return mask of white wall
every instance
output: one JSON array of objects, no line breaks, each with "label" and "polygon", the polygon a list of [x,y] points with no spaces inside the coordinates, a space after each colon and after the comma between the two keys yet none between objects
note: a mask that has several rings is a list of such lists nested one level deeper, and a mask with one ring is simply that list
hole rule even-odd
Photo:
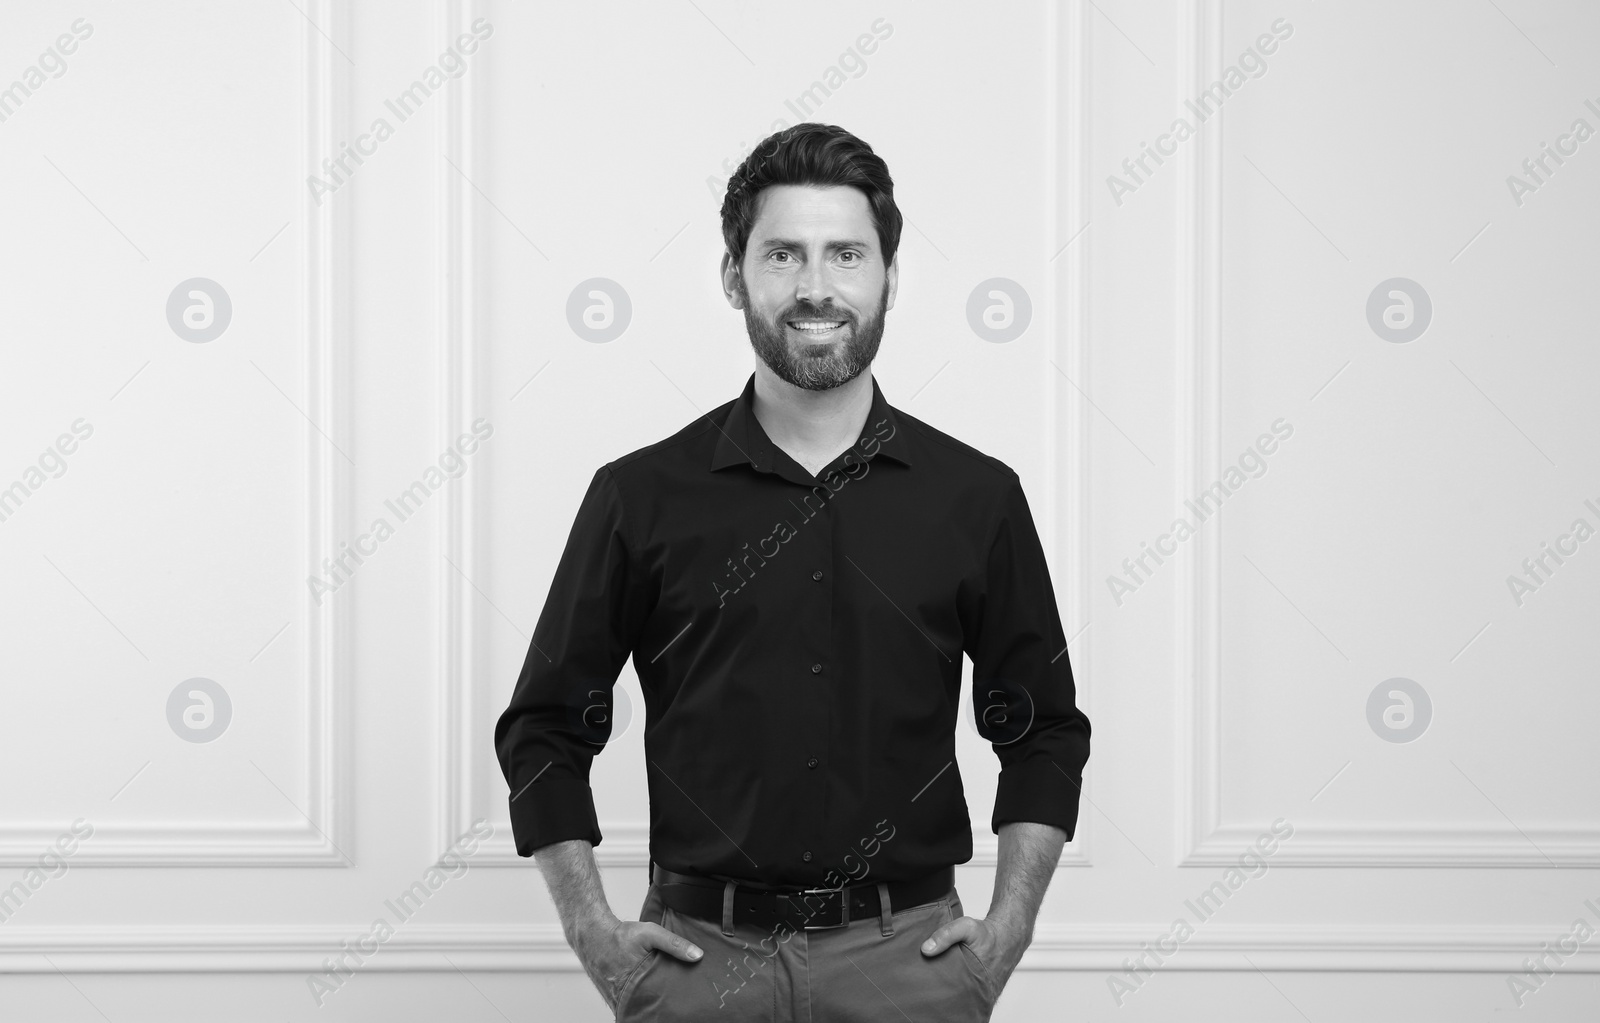
[{"label": "white wall", "polygon": [[[1048,549],[1094,741],[1081,824],[996,1019],[1498,1019],[1581,1020],[1600,1006],[1600,942],[1589,941],[1518,1008],[1506,978],[1583,920],[1600,932],[1600,787],[1592,765],[1600,578],[1585,540],[1518,602],[1506,580],[1581,519],[1600,529],[1591,289],[1600,141],[1583,143],[1537,182],[1521,166],[1580,118],[1600,130],[1600,12],[1585,4],[1227,2],[811,5],[803,12],[728,3],[539,5],[467,0],[356,5],[9,5],[0,16],[0,89],[40,67],[28,90],[0,98],[0,270],[6,311],[0,389],[0,506],[4,735],[0,748],[0,885],[37,885],[0,926],[0,993],[8,1019],[595,1019],[608,1015],[566,947],[534,866],[514,856],[489,732],[508,697],[584,484],[595,465],[667,434],[738,393],[754,358],[716,283],[721,180],[812,82],[843,63],[844,80],[811,116],[855,130],[889,160],[905,217],[901,292],[875,371],[890,401],[1005,460],[1022,474]],[[608,891],[618,913],[635,913],[644,891],[646,805],[638,718],[594,764]],[[982,912],[992,882],[994,754],[966,730],[959,742],[979,852],[957,879],[970,912]],[[1279,37],[1199,131],[1133,177],[1123,170],[1275,23]],[[387,905],[480,818],[495,831],[413,916],[399,922]],[[1419,337],[1390,341],[1369,322],[1369,295],[1395,277],[1420,285],[1432,309]],[[619,337],[589,340],[569,324],[569,295],[594,277],[626,292],[632,316]],[[184,337],[168,320],[169,295],[195,277],[220,285],[232,314],[216,338]],[[968,296],[997,277],[1032,306],[1020,337],[989,341],[969,324]],[[1162,538],[1276,421],[1286,434],[1191,537]],[[1294,831],[1208,920],[1186,907],[1276,821]],[[382,917],[394,932],[319,1009],[306,978]],[[389,104],[477,23],[463,69],[403,120]],[[461,471],[403,518],[389,505],[481,419]],[[1119,996],[1110,978],[1182,919],[1193,929],[1159,969]],[[1412,741],[1381,723],[1397,678],[1411,679],[1431,708]],[[226,726],[210,739],[181,722],[200,677],[226,695]],[[395,130],[337,182],[319,168],[382,116]],[[320,593],[321,561],[359,540],[371,555]],[[80,818],[65,871],[26,872]],[[1159,542],[1172,552],[1130,583],[1121,564]],[[83,18],[64,60],[39,57]]]}]

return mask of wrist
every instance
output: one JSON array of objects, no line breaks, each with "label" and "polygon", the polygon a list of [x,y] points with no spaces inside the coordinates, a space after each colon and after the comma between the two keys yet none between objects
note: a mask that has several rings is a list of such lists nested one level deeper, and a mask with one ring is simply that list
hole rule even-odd
[{"label": "wrist", "polygon": [[1035,919],[1034,915],[1027,912],[1025,907],[1005,903],[992,906],[985,919],[993,927],[1010,936],[1022,939],[1025,944],[1031,941]]},{"label": "wrist", "polygon": [[569,944],[577,951],[583,946],[589,945],[594,937],[610,936],[621,925],[621,921],[606,905],[588,905],[573,914],[572,919],[564,924],[564,930]]}]

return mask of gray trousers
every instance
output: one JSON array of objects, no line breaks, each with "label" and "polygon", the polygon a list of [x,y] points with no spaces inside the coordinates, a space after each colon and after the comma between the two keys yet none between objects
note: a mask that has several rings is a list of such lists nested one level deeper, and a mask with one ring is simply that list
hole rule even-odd
[{"label": "gray trousers", "polygon": [[719,922],[681,915],[663,904],[657,884],[651,884],[639,916],[690,940],[704,951],[701,961],[690,963],[651,949],[618,986],[617,1021],[765,1023],[877,1023],[910,1019],[914,1023],[987,1023],[1000,990],[988,966],[961,942],[928,959],[919,947],[939,927],[964,914],[954,888],[944,898],[914,907],[891,907],[883,916],[854,920],[844,927],[808,930],[737,925],[730,937]]}]

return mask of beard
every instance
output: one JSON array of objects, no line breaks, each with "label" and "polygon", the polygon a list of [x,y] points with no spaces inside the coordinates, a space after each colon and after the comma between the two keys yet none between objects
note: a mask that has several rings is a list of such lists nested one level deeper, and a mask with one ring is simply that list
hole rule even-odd
[{"label": "beard", "polygon": [[[813,391],[829,390],[850,381],[870,366],[878,351],[884,327],[889,285],[886,278],[875,315],[863,321],[829,304],[820,308],[808,302],[801,302],[782,311],[769,323],[753,312],[742,278],[739,287],[748,334],[755,353],[779,378],[794,386]],[[787,325],[790,320],[844,320],[843,338],[829,343],[810,343],[802,339],[791,339]]]}]

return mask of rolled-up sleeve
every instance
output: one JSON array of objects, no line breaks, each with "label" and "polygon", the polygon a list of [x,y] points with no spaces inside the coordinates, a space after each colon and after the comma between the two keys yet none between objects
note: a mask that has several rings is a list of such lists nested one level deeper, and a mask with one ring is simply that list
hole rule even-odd
[{"label": "rolled-up sleeve", "polygon": [[983,590],[976,613],[976,634],[966,649],[974,664],[973,694],[980,727],[1002,763],[991,826],[997,834],[1002,823],[1024,821],[1058,826],[1071,838],[1078,818],[1082,773],[1089,754],[1090,722],[1076,706],[1075,684],[1045,555],[1019,477],[1010,472],[992,524]]},{"label": "rolled-up sleeve", "polygon": [[[496,723],[494,739],[497,756],[510,790],[510,817],[516,851],[521,857],[554,842],[583,838],[597,846],[602,840],[589,781],[591,762],[609,733],[609,715],[592,713],[599,697],[609,707],[611,690],[648,615],[648,606],[625,522],[621,495],[609,466],[602,466],[595,474],[577,512],[509,704]],[[596,716],[606,722],[598,735],[593,725]]]}]

